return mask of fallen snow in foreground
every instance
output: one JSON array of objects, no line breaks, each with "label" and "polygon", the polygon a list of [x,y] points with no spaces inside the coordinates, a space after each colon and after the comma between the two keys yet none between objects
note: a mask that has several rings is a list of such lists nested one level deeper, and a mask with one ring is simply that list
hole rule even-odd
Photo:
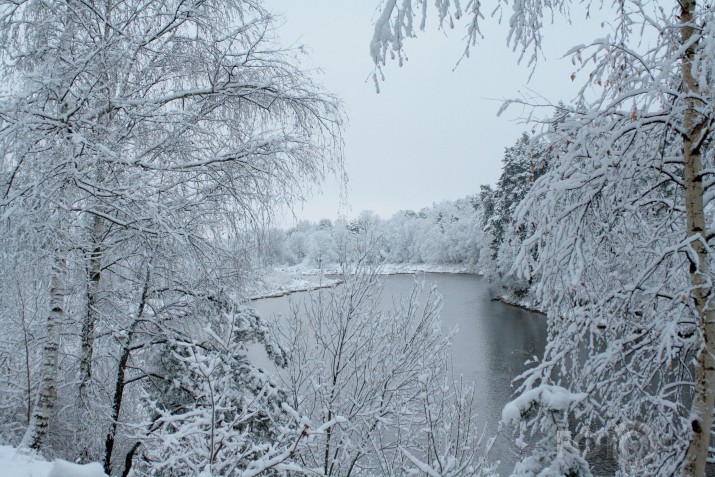
[{"label": "fallen snow in foreground", "polygon": [[103,470],[101,464],[95,463],[84,465],[75,464],[59,459],[52,462],[48,462],[36,456],[29,452],[21,451],[9,446],[0,446],[0,472],[3,476],[14,477],[107,477]]}]

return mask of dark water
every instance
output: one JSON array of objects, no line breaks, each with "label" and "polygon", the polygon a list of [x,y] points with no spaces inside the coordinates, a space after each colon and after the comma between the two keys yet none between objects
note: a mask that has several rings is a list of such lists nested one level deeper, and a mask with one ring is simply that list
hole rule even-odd
[{"label": "dark water", "polygon": [[[503,406],[513,398],[514,388],[511,381],[526,369],[525,362],[533,356],[541,358],[546,341],[546,321],[545,316],[491,300],[493,294],[487,281],[475,275],[469,275],[428,273],[416,275],[394,275],[385,277],[382,298],[385,308],[392,308],[394,303],[411,292],[416,280],[424,280],[424,294],[434,284],[443,298],[441,317],[444,331],[458,328],[453,338],[453,369],[456,377],[463,376],[465,381],[474,381],[476,393],[476,411],[488,437],[496,434]],[[518,457],[518,450],[513,443],[514,437],[511,429],[503,428],[500,433],[490,455],[490,461],[501,461],[498,471],[501,476],[509,476]],[[307,297],[308,293],[298,293],[287,297],[259,300],[251,303],[264,317],[289,312],[290,301],[299,302]],[[594,477],[614,476],[616,463],[612,458],[597,453],[587,456]],[[715,466],[709,466],[706,475],[715,477]]]},{"label": "dark water", "polygon": [[[453,369],[456,376],[463,375],[467,381],[475,381],[477,412],[488,436],[496,434],[503,407],[513,396],[512,379],[526,369],[524,362],[535,355],[541,357],[546,339],[546,322],[544,316],[500,303],[492,300],[488,282],[474,275],[448,274],[421,274],[416,276],[410,275],[394,275],[386,277],[382,300],[388,306],[411,292],[416,279],[424,280],[425,292],[434,284],[443,298],[441,317],[444,331],[458,328],[453,340]],[[509,475],[516,459],[511,430],[505,428],[501,432],[491,454],[491,460],[501,460],[500,475]],[[286,297],[258,300],[252,304],[265,317],[289,312],[290,300],[301,301],[307,294],[300,293]]]}]

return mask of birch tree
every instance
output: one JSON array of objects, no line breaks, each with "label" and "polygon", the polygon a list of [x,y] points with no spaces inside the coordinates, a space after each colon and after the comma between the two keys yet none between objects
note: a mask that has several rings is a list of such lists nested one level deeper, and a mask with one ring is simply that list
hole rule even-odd
[{"label": "birch tree", "polygon": [[[713,160],[712,156],[714,25],[712,1],[652,2],[635,0],[603,4],[606,36],[568,50],[576,66],[573,77],[586,79],[573,105],[561,108],[564,117],[547,133],[558,154],[553,170],[537,180],[518,210],[517,219],[534,230],[524,242],[515,271],[525,278],[541,275],[536,290],[549,312],[550,339],[543,361],[522,377],[523,393],[541,384],[562,383],[589,396],[579,403],[581,429],[602,434],[628,421],[638,421],[656,431],[657,449],[629,468],[650,475],[704,476],[713,428],[713,402],[715,391],[712,242]],[[539,57],[545,19],[553,15],[568,19],[573,12],[601,7],[602,3],[557,1],[517,0],[496,5],[496,15],[508,18],[510,44],[527,64],[535,65]],[[401,60],[405,39],[416,35],[415,18],[424,20],[428,2],[420,0],[387,1],[376,24],[371,50],[379,69],[391,55]],[[466,15],[468,44],[465,53],[480,39],[482,22],[492,13],[476,1],[460,6],[459,2],[437,1],[439,25],[448,25]]]},{"label": "birch tree", "polygon": [[[152,294],[166,287],[197,291],[237,287],[245,273],[236,246],[241,229],[270,214],[273,206],[303,198],[308,184],[341,167],[340,112],[338,103],[300,70],[294,53],[280,48],[274,40],[274,19],[257,0],[222,1],[92,2],[24,0],[0,2],[0,50],[4,87],[0,103],[0,142],[2,174],[0,181],[0,213],[3,236],[36,244],[47,267],[46,330],[37,402],[24,443],[38,449],[44,448],[57,398],[58,357],[62,346],[79,349],[70,372],[81,406],[89,405],[92,383],[96,382],[96,335],[99,328],[105,337],[126,331],[122,316],[135,308],[122,299],[142,295],[144,270],[132,268],[146,262],[146,253],[163,253],[182,260],[151,275],[158,280],[149,287]],[[76,284],[83,283],[83,311],[65,309],[69,293],[77,297]],[[80,341],[61,343],[61,326],[77,327]],[[116,341],[107,340],[109,353],[119,352]],[[188,271],[192,279],[168,274]]]}]

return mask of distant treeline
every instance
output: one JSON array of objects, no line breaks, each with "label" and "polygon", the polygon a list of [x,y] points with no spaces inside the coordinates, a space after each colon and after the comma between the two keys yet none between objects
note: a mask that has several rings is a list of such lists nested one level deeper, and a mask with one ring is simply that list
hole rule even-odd
[{"label": "distant treeline", "polygon": [[546,171],[549,163],[547,144],[524,133],[513,146],[506,148],[502,161],[502,173],[495,187],[483,184],[475,194],[453,201],[443,201],[417,211],[403,210],[384,220],[371,211],[362,211],[356,219],[321,220],[317,223],[301,220],[296,226],[286,230],[275,229],[267,232],[264,241],[264,261],[266,265],[304,265],[308,267],[322,267],[337,263],[361,243],[363,248],[368,248],[372,260],[396,264],[459,264],[470,270],[486,274],[509,288],[522,289],[528,284],[516,280],[509,271],[518,250],[518,245],[525,236],[524,226],[514,226],[516,208],[535,180]]}]

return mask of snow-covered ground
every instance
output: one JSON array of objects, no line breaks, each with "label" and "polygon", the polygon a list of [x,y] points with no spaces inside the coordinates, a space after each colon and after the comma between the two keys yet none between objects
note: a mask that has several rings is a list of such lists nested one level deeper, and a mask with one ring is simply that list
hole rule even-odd
[{"label": "snow-covered ground", "polygon": [[302,271],[280,268],[276,268],[271,270],[266,271],[256,283],[248,290],[248,294],[251,300],[281,296],[297,292],[314,290],[320,288],[331,287],[343,282],[339,279],[326,277],[318,270],[313,273],[303,273]]},{"label": "snow-covered ground", "polygon": [[6,446],[0,446],[0,475],[10,477],[107,477],[103,470],[101,464],[97,463],[93,463],[85,465],[74,464],[60,459],[50,462],[36,456],[28,451],[20,451],[12,447]]},{"label": "snow-covered ground", "polygon": [[430,273],[479,274],[473,267],[462,264],[423,264],[385,264],[379,273],[388,274],[412,273],[421,272]]},{"label": "snow-covered ground", "polygon": [[[334,276],[342,274],[342,268],[336,264],[332,264],[322,268],[299,265],[287,267],[276,267],[266,272],[249,290],[250,300],[281,296],[297,292],[314,290],[320,288],[332,287],[343,282]],[[472,269],[460,264],[441,265],[427,264],[383,264],[378,267],[377,272],[384,275],[422,272],[437,273],[476,273]]]}]

